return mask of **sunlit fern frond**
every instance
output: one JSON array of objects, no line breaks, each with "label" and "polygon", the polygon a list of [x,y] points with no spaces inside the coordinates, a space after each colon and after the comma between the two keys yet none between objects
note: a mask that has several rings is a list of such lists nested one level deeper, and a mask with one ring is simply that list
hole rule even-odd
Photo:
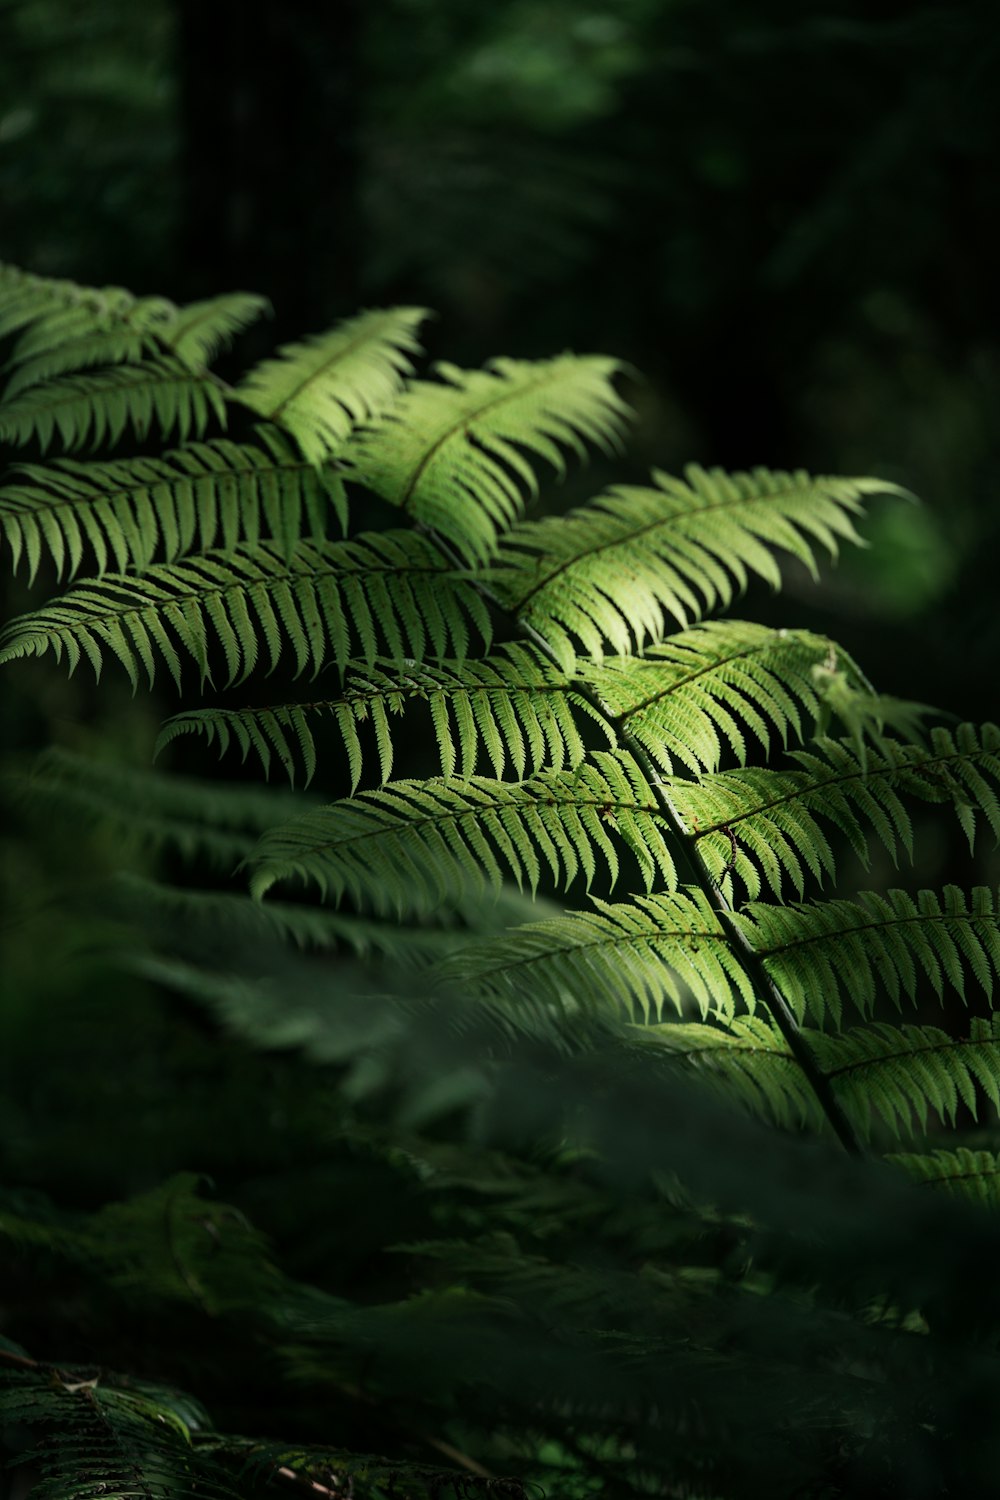
[{"label": "sunlit fern frond", "polygon": [[51,557],[59,578],[76,576],[87,553],[94,558],[98,578],[111,566],[120,572],[145,570],[155,558],[168,564],[193,549],[232,548],[242,541],[254,546],[264,535],[289,553],[303,534],[324,538],[330,509],[346,530],[346,500],[339,476],[305,461],[276,428],[260,427],[255,444],[238,444],[222,439],[188,445],[160,457],[84,462],[65,458],[44,466],[25,464],[12,471],[12,480],[0,490],[0,524],[16,570],[23,556],[31,583],[44,553]]},{"label": "sunlit fern frond", "polygon": [[0,1368],[0,1424],[17,1437],[19,1461],[31,1465],[31,1493],[41,1500],[80,1500],[81,1495],[98,1494],[108,1500],[238,1500],[238,1488],[232,1477],[207,1454],[200,1454],[192,1447],[192,1432],[185,1418],[191,1407],[167,1402],[163,1391],[132,1380],[119,1380],[94,1366],[56,1368],[26,1362],[21,1368]]},{"label": "sunlit fern frond", "polygon": [[824,707],[813,672],[833,659],[859,692],[867,690],[866,680],[848,656],[824,637],[805,631],[781,630],[741,621],[711,621],[672,635],[665,643],[649,648],[643,656],[624,656],[577,663],[581,678],[594,688],[612,715],[664,772],[671,773],[678,763],[696,774],[716,770],[724,753],[729,752],[743,765],[748,760],[747,729],[767,753],[775,736],[784,746],[791,739],[807,739]]},{"label": "sunlit fern frond", "polygon": [[99,676],[106,653],[120,660],[135,687],[143,673],[152,684],[162,662],[180,687],[182,655],[196,662],[203,680],[211,678],[210,649],[220,653],[227,684],[243,680],[265,652],[264,671],[273,671],[281,660],[293,666],[296,675],[359,655],[374,663],[381,643],[398,660],[421,657],[429,643],[432,655],[465,654],[471,625],[488,642],[491,624],[485,607],[470,583],[456,574],[430,541],[412,532],[385,532],[343,543],[300,541],[287,559],[275,544],[245,545],[191,556],[172,564],[153,564],[141,578],[113,574],[77,584],[51,604],[12,621],[0,635],[0,662],[51,652],[73,670],[85,656]]},{"label": "sunlit fern frond", "polygon": [[[971,1020],[968,1034],[957,1038],[935,1027],[873,1023],[833,1033],[804,1029],[802,1035],[859,1133],[866,1139],[876,1132],[901,1141],[943,1122],[954,1127],[960,1107],[978,1119],[984,1102],[994,1111],[1000,1108],[1000,1014]],[[779,1032],[760,1015],[717,1024],[671,1023],[639,1030],[639,1041],[662,1047],[708,1080],[736,1096],[752,1110],[786,1127],[818,1126],[822,1119],[813,1088]]]},{"label": "sunlit fern frond", "polygon": [[495,554],[497,539],[522,514],[526,496],[535,496],[539,484],[530,458],[543,458],[560,476],[564,471],[567,450],[585,458],[587,443],[605,452],[617,447],[630,410],[613,389],[613,378],[619,367],[614,359],[568,356],[537,362],[496,359],[481,371],[462,370],[445,363],[434,367],[439,380],[414,382],[380,422],[356,435],[343,455],[357,478],[380,496],[444,538],[470,561],[485,561]]},{"label": "sunlit fern frond", "polygon": [[885,1159],[901,1168],[920,1185],[948,1192],[994,1210],[1000,1208],[1000,1156],[990,1151],[958,1147],[953,1150],[939,1149],[927,1154],[905,1153],[891,1154]]},{"label": "sunlit fern frond", "polygon": [[423,309],[406,308],[366,311],[325,333],[279,349],[278,356],[260,363],[246,375],[237,390],[238,399],[293,435],[307,459],[319,463],[338,452],[353,427],[379,416],[397,399],[406,376],[412,372],[411,355],[421,352],[415,333],[426,315]]},{"label": "sunlit fern frond", "polygon": [[864,892],[854,899],[791,905],[749,904],[735,917],[753,948],[766,957],[767,967],[797,1014],[820,1025],[828,1011],[838,1025],[844,1001],[852,1005],[863,1017],[871,1014],[880,995],[887,996],[898,1009],[904,999],[916,1004],[925,985],[941,999],[953,992],[966,999],[966,978],[972,978],[989,1001],[1000,969],[1000,899],[984,886],[967,893],[948,885],[939,893],[924,889],[914,897],[904,891]]},{"label": "sunlit fern frond", "polygon": [[226,294],[180,306],[156,329],[159,342],[171,350],[177,358],[193,370],[203,369],[220,352],[231,344],[233,339],[271,310],[267,299],[259,295],[239,292]]},{"label": "sunlit fern frond", "polygon": [[158,751],[182,733],[200,733],[223,754],[232,747],[257,758],[268,775],[275,760],[293,782],[300,767],[307,784],[315,774],[319,756],[313,729],[330,720],[347,755],[353,793],[361,780],[368,744],[377,751],[381,781],[390,780],[402,718],[422,706],[433,724],[443,776],[471,776],[484,758],[499,778],[510,768],[519,779],[548,767],[556,771],[577,766],[587,753],[574,714],[592,720],[613,748],[614,734],[582,695],[533,649],[509,644],[495,657],[460,662],[447,660],[426,665],[379,662],[370,670],[350,668],[342,697],[241,710],[193,709],[166,721],[157,744]]},{"label": "sunlit fern frond", "polygon": [[637,896],[633,901],[613,904],[594,899],[594,910],[570,912],[510,929],[500,939],[469,944],[440,966],[441,977],[476,994],[517,997],[526,994],[572,1012],[580,1006],[600,1011],[611,1009],[632,1019],[639,1013],[660,1017],[666,1006],[682,1014],[731,1014],[738,1001],[751,1012],[755,1003],[754,992],[717,915],[703,895],[694,889],[662,895]]},{"label": "sunlit fern frond", "polygon": [[537,630],[568,667],[579,653],[599,656],[607,647],[626,655],[646,642],[662,640],[670,616],[682,626],[726,605],[754,574],[779,587],[782,579],[773,549],[785,550],[815,573],[817,547],[835,557],[840,540],[859,542],[853,523],[868,495],[897,489],[893,485],[866,478],[821,477],[764,470],[732,474],[688,466],[683,480],[655,472],[655,487],[617,487],[567,515],[522,524],[505,537],[492,581],[505,605],[515,611],[522,625]]},{"label": "sunlit fern frond", "polygon": [[253,848],[263,831],[301,813],[309,804],[306,794],[237,783],[233,784],[158,773],[120,761],[53,747],[37,758],[26,773],[10,772],[16,779],[16,794],[29,816],[36,810],[41,816],[98,830],[107,829],[117,849],[177,853],[184,859],[205,859],[219,869],[230,870]]},{"label": "sunlit fern frond", "polygon": [[116,365],[95,373],[64,376],[30,388],[0,403],[0,439],[16,446],[36,442],[44,453],[56,440],[65,451],[116,445],[126,433],[140,441],[156,428],[162,438],[200,438],[213,423],[226,427],[227,407],[222,385],[205,372],[194,373],[179,360],[164,355],[134,364]]},{"label": "sunlit fern frond", "polygon": [[879,748],[861,752],[853,741],[820,740],[813,749],[790,752],[800,770],[743,769],[712,774],[697,782],[671,781],[671,795],[716,880],[737,875],[751,901],[759,896],[763,882],[778,896],[787,880],[801,897],[808,875],[820,882],[835,875],[835,856],[822,825],[827,822],[845,835],[861,861],[868,863],[866,828],[874,831],[895,860],[900,846],[912,857],[912,828],[904,799],[951,804],[971,843],[979,815],[1000,838],[1000,807],[993,784],[1000,780],[1000,730],[991,724],[980,727],[965,724],[952,731],[939,726],[931,730],[926,746],[882,741]]},{"label": "sunlit fern frond", "polygon": [[673,888],[677,880],[668,846],[666,821],[640,768],[628,755],[598,752],[574,771],[548,772],[524,782],[502,782],[483,777],[398,781],[381,790],[340,801],[266,835],[251,858],[253,894],[263,896],[276,882],[293,878],[318,885],[325,897],[369,902],[379,911],[431,909],[469,890],[499,890],[506,873],[535,891],[546,869],[558,886],[567,888],[579,874],[589,887],[601,869],[612,887],[621,875],[621,855],[630,851],[647,890],[657,880]]}]

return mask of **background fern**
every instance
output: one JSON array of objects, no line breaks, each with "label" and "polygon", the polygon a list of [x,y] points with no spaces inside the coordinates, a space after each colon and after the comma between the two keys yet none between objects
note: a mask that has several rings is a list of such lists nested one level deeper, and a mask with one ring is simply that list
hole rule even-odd
[{"label": "background fern", "polygon": [[[782,556],[811,571],[846,540],[880,480],[701,469],[609,490],[561,515],[526,518],[541,478],[587,450],[614,451],[627,414],[615,361],[570,355],[414,378],[416,310],[368,311],[223,383],[204,363],[261,308],[244,296],[186,308],[3,273],[0,326],[14,342],[0,425],[17,464],[0,491],[9,561],[55,592],[5,625],[0,662],[13,675],[110,661],[160,717],[160,771],[101,753],[79,727],[7,779],[14,812],[5,858],[19,957],[10,1039],[44,995],[52,1090],[77,1074],[79,1038],[100,1036],[145,1060],[87,1124],[128,1159],[102,1204],[63,1181],[67,1209],[15,1191],[0,1209],[0,1243],[27,1302],[0,1351],[6,1442],[54,1496],[83,1481],[118,1492],[246,1494],[257,1476],[432,1495],[447,1461],[454,1490],[550,1483],[554,1493],[727,1495],[851,1492],[937,1494],[990,1470],[994,1439],[961,1426],[970,1391],[996,1382],[966,1334],[997,1317],[962,1266],[996,1252],[992,1181],[1000,1060],[991,996],[1000,947],[993,890],[856,891],[860,869],[911,853],[926,806],[1000,837],[1000,733],[991,725],[922,728],[923,707],[878,695],[851,656],[822,634],[715,618],[755,576],[780,587]],[[80,1128],[77,1086],[41,1136],[10,1120],[12,1180],[59,1183],[60,1131]],[[202,741],[292,780],[290,791],[169,769],[173,755],[205,773]],[[150,751],[155,726],[107,680],[108,719]],[[233,1185],[233,1209],[199,1194],[182,1149]],[[122,454],[38,461],[55,437],[63,448],[123,446]],[[37,1432],[58,1434],[58,1457],[37,1459]],[[138,1339],[108,1333],[125,1312],[141,1321]],[[165,371],[177,377],[170,401],[149,394]],[[66,1347],[42,1349],[57,1318]],[[355,1279],[374,1254],[378,1286]],[[979,1010],[955,1019],[953,992]],[[231,1438],[259,1410],[268,1423]]]}]

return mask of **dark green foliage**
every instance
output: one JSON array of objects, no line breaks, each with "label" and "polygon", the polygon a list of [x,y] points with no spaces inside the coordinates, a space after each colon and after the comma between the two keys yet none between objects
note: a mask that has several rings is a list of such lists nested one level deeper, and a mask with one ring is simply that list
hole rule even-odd
[{"label": "dark green foliage", "polygon": [[[416,311],[368,312],[223,384],[205,362],[260,306],[245,296],[187,309],[3,273],[0,326],[15,344],[0,414],[13,465],[0,488],[6,554],[59,593],[8,621],[0,648],[5,673],[55,684],[47,662],[116,666],[164,722],[156,773],[120,748],[153,736],[102,680],[93,717],[119,754],[87,753],[80,729],[8,775],[16,811],[4,847],[4,879],[16,908],[8,1034],[9,1181],[52,1190],[65,1209],[16,1186],[0,1204],[0,1253],[13,1293],[0,1347],[2,1444],[38,1472],[40,1494],[251,1495],[260,1482],[368,1497],[453,1493],[734,1497],[978,1493],[998,1458],[971,1394],[1000,1395],[993,1257],[1000,1042],[991,1002],[1000,941],[993,890],[855,890],[860,870],[911,853],[927,807],[1000,835],[1000,731],[990,725],[923,728],[924,707],[877,695],[854,660],[824,635],[713,618],[756,576],[780,587],[783,558],[810,569],[848,540],[879,480],[701,469],[609,491],[564,515],[524,519],[545,471],[618,444],[626,410],[613,360],[571,356],[414,378]],[[41,1092],[52,1123],[35,1127],[16,1063],[39,1006],[45,1014]],[[289,776],[292,790],[207,776],[199,742]],[[90,1131],[96,1164],[82,1184],[67,1179],[66,1136]],[[52,437],[99,455],[38,461]],[[147,395],[167,370],[178,375],[170,402]],[[221,1179],[221,1207],[190,1167]]]}]

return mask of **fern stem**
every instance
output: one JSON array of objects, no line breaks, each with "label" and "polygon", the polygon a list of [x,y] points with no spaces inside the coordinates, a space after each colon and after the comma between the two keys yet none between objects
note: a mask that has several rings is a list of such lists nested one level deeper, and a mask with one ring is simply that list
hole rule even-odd
[{"label": "fern stem", "polygon": [[[702,892],[730,934],[731,945],[749,979],[757,1002],[773,1019],[812,1090],[834,1134],[850,1156],[859,1157],[863,1154],[860,1138],[835,1094],[831,1081],[815,1057],[784,994],[766,968],[765,961],[733,920],[733,909],[699,853],[695,837],[689,833],[672,802],[655,763],[591,684],[577,679],[572,686],[611,729],[619,744],[641,767],[652,788],[658,808],[673,837],[673,841],[692,884]],[[558,655],[541,634],[518,619],[513,610],[503,604],[486,585],[476,582],[473,586],[493,611],[508,622],[512,630],[535,646],[552,664],[559,666]],[[445,540],[434,529],[419,527],[456,567],[462,564]]]}]

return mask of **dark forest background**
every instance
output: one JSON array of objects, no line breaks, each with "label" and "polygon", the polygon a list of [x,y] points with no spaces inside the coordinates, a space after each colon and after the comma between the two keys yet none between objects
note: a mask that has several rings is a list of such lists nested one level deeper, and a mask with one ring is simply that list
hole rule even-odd
[{"label": "dark forest background", "polygon": [[993,103],[1000,34],[992,0],[925,6],[876,0],[699,4],[694,0],[508,0],[486,7],[467,0],[240,0],[8,0],[0,6],[0,256],[37,272],[186,298],[240,287],[267,293],[276,311],[267,339],[319,329],[361,305],[415,301],[437,309],[430,346],[458,362],[567,349],[616,353],[643,375],[631,393],[641,418],[632,463],[765,465],[890,476],[921,496],[922,508],[885,501],[869,523],[870,554],[846,559],[823,588],[780,603],[780,616],[833,631],[881,687],[972,717],[991,717],[1000,629],[993,600],[1000,545],[1000,453],[996,433],[998,290],[995,263],[997,112]]}]

